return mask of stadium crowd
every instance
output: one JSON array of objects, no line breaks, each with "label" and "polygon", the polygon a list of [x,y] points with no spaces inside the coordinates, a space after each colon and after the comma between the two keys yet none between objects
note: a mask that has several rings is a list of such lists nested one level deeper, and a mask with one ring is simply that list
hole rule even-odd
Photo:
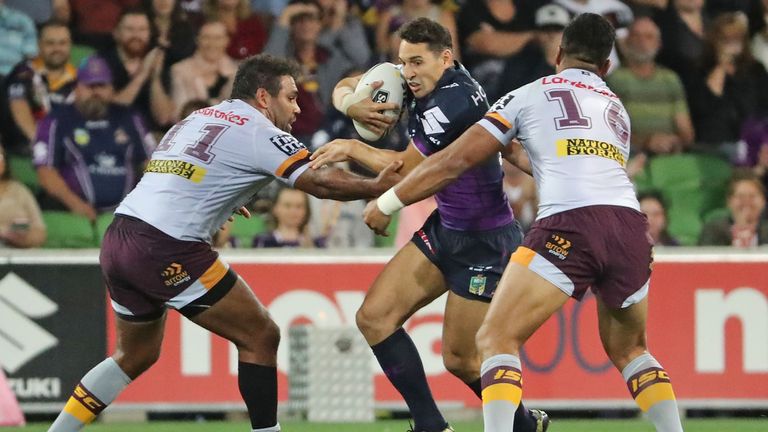
[{"label": "stadium crowd", "polygon": [[[618,39],[607,81],[624,103],[632,119],[632,157],[627,163],[657,244],[750,247],[768,243],[768,223],[765,210],[768,167],[768,0],[140,0],[0,0],[0,245],[7,247],[97,247],[115,206],[135,184],[157,141],[186,114],[228,98],[238,61],[261,52],[296,59],[304,74],[298,85],[300,112],[292,133],[314,150],[334,138],[358,138],[350,120],[331,105],[331,94],[337,81],[382,61],[397,62],[397,28],[415,17],[428,17],[441,23],[453,34],[455,54],[484,88],[491,101],[532,80],[552,73],[563,27],[578,13],[593,12],[606,16],[617,29]],[[249,221],[239,219],[217,236],[217,247],[366,247],[392,244],[390,239],[374,238],[360,217],[364,202],[323,202],[298,191],[287,193],[271,188],[251,204],[258,216]],[[536,194],[532,178],[507,165],[505,181],[509,201],[522,225],[529,226],[536,212]],[[374,145],[401,151],[408,142],[406,126],[402,124]],[[400,215],[401,231],[419,226],[429,211],[417,207]]]}]

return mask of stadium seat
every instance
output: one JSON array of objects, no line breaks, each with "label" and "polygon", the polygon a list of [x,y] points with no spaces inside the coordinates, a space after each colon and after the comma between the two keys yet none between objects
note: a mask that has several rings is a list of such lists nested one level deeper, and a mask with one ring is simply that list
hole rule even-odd
[{"label": "stadium seat", "polygon": [[711,210],[704,215],[703,222],[706,223],[710,222],[710,221],[730,216],[730,209],[726,208],[718,208]]},{"label": "stadium seat", "polygon": [[33,194],[38,194],[40,187],[36,171],[33,165],[31,157],[15,156],[11,155],[8,159],[8,165],[12,174],[13,178],[22,183],[30,189]]},{"label": "stadium seat", "polygon": [[95,226],[85,217],[68,212],[62,211],[44,211],[42,215],[47,229],[47,237],[43,248],[93,248],[98,247]]},{"label": "stadium seat", "polygon": [[684,154],[654,156],[650,159],[646,168],[638,177],[637,188],[641,191],[649,189],[659,190],[668,205],[669,232],[684,245],[696,245],[705,215],[710,211],[723,207],[728,182],[732,174],[732,167],[728,162],[712,155],[688,153]]},{"label": "stadium seat", "polygon": [[114,218],[114,213],[110,212],[99,215],[96,221],[96,226],[95,224],[97,238],[99,245],[101,245],[105,232],[108,227],[111,223]]},{"label": "stadium seat", "polygon": [[265,219],[263,215],[257,214],[252,214],[250,219],[245,219],[243,216],[235,215],[235,220],[230,225],[230,236],[237,239],[237,244],[243,248],[250,248],[254,237],[259,234],[263,233],[266,229]]},{"label": "stadium seat", "polygon": [[94,53],[95,53],[95,49],[89,46],[85,45],[77,44],[73,44],[71,49],[70,58],[70,62],[77,68],[84,59]]}]

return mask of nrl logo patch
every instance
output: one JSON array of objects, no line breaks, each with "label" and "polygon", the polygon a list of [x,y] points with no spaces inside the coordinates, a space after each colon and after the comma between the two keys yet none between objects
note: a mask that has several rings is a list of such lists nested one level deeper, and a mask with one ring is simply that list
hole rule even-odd
[{"label": "nrl logo patch", "polygon": [[486,282],[487,278],[483,275],[477,275],[472,277],[471,276],[469,287],[469,293],[477,295],[481,295],[484,293],[486,286]]}]

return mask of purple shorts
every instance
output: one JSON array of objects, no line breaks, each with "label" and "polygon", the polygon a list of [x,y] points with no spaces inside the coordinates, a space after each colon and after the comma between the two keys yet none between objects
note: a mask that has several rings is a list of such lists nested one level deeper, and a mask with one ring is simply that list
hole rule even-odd
[{"label": "purple shorts", "polygon": [[589,288],[610,308],[625,308],[642,300],[647,295],[652,263],[652,240],[647,231],[648,225],[645,215],[631,208],[618,206],[599,205],[572,209],[536,221],[526,235],[523,244],[512,256],[511,261],[523,265],[548,280],[570,296],[580,300]]},{"label": "purple shorts", "polygon": [[105,233],[100,255],[102,273],[111,297],[113,309],[121,318],[132,321],[150,321],[160,318],[167,307],[178,310],[189,318],[208,308],[222,298],[235,284],[238,276],[224,263],[218,259],[218,254],[208,243],[178,240],[136,218],[118,214]]}]

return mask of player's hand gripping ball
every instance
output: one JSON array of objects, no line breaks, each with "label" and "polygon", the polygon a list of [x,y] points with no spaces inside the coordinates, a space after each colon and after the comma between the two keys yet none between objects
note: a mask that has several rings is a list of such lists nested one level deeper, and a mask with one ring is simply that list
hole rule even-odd
[{"label": "player's hand gripping ball", "polygon": [[[398,66],[388,62],[384,62],[376,65],[369,69],[363,76],[358,83],[355,89],[355,99],[362,100],[368,97],[374,102],[379,103],[392,103],[396,104],[401,108],[394,110],[386,110],[382,114],[398,119],[402,110],[406,92],[406,83]],[[370,141],[375,141],[386,135],[392,129],[390,128],[379,134],[369,129],[363,124],[353,119],[354,128],[363,139]],[[384,82],[379,88],[374,89],[371,84],[378,81]]]}]

